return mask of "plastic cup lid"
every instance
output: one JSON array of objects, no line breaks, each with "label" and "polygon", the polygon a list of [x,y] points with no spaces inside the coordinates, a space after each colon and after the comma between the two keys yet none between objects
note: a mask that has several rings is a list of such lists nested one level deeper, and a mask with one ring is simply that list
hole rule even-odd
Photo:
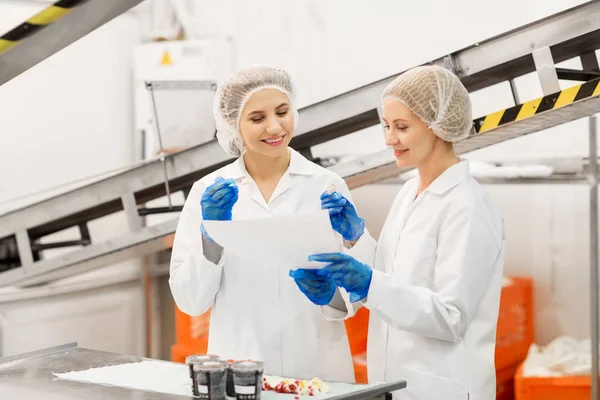
[{"label": "plastic cup lid", "polygon": [[203,361],[208,360],[219,360],[219,357],[214,355],[206,354],[194,354],[196,355],[191,355],[187,356],[185,362],[186,364]]},{"label": "plastic cup lid", "polygon": [[215,360],[207,360],[198,362],[193,365],[193,371],[214,371],[223,370],[227,369],[228,365],[227,361]]},{"label": "plastic cup lid", "polygon": [[236,370],[249,371],[263,370],[264,363],[259,361],[246,360],[244,361],[237,361],[231,364],[231,368]]}]

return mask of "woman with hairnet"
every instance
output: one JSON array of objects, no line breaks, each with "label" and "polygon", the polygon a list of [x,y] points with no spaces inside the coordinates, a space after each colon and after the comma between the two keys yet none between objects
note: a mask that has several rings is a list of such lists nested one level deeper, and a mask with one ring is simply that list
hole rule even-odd
[{"label": "woman with hairnet", "polygon": [[[468,161],[460,160],[454,152],[453,143],[468,137],[472,127],[471,106],[468,92],[457,77],[443,68],[427,66],[412,69],[398,77],[385,89],[382,97],[386,142],[393,150],[398,168],[417,167],[418,177],[405,183],[397,195],[381,232],[374,263],[364,263],[346,254],[314,254],[310,259],[327,263],[326,267],[318,272],[324,276],[332,276],[336,283],[351,294],[350,299],[359,306],[364,305],[371,311],[367,351],[369,382],[407,380],[407,388],[394,395],[401,399],[455,400],[494,399],[496,393],[494,355],[496,329],[505,255],[503,220],[484,190],[470,174]],[[335,201],[325,206],[336,207]]]},{"label": "woman with hairnet", "polygon": [[[212,240],[202,224],[203,220],[241,220],[318,211],[331,198],[350,199],[350,193],[344,181],[337,175],[309,161],[288,146],[298,124],[298,114],[294,106],[292,82],[288,73],[278,67],[254,66],[235,73],[219,86],[215,98],[214,115],[216,119],[218,141],[226,152],[237,160],[199,180],[193,186],[183,208],[176,231],[170,268],[170,287],[177,305],[185,314],[198,315],[211,309],[208,352],[230,359],[252,359],[264,361],[266,374],[303,379],[317,377],[329,381],[354,382],[353,365],[344,322],[325,319],[343,318],[354,313],[346,292],[343,296],[330,276],[321,277],[314,271],[300,271],[288,275],[286,266],[268,264],[263,261],[239,258]],[[364,223],[348,199],[338,209],[329,211],[331,222],[349,253],[367,260],[374,257],[375,242],[365,230]],[[329,193],[332,185],[341,192]]]}]

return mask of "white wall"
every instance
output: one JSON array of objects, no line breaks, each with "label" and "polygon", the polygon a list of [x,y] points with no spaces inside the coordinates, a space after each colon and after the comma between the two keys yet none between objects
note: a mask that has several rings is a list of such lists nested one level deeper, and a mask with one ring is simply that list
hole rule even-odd
[{"label": "white wall", "polygon": [[[27,193],[41,190],[63,183],[124,165],[133,161],[131,132],[133,127],[131,81],[131,49],[139,40],[139,30],[136,18],[131,14],[125,14],[97,30],[0,87],[0,107],[4,110],[0,124],[4,153],[0,160],[0,168],[4,171],[18,171],[18,173],[4,174],[1,184],[0,201]],[[0,31],[8,30],[38,11],[44,5],[25,2],[21,4],[0,2]]]},{"label": "white wall", "polygon": [[44,287],[0,293],[0,357],[76,342],[82,347],[100,350],[140,356],[145,356],[144,319],[140,317],[140,312],[143,308],[143,287],[135,279],[135,275],[130,274],[126,279],[92,279],[64,284],[54,284]]},{"label": "white wall", "polygon": [[[579,0],[507,0],[503,2],[467,0],[457,1],[431,0],[412,2],[389,0],[307,0],[299,2],[260,0],[249,2],[241,0],[198,0],[206,7],[197,20],[209,33],[233,35],[237,46],[237,66],[258,62],[281,64],[292,72],[299,90],[299,106],[305,105],[390,75],[583,2]],[[0,200],[48,187],[133,162],[131,64],[133,47],[138,41],[139,25],[132,14],[117,19],[0,88],[0,106],[4,112],[0,124],[4,150],[0,162],[3,178],[0,184]],[[489,188],[506,216],[509,242],[507,272],[535,276],[539,342],[546,342],[558,333],[587,336],[587,318],[575,318],[575,311],[580,310],[587,316],[587,207],[585,187],[504,187]],[[574,123],[478,152],[476,157],[501,159],[526,155],[586,154],[586,121]],[[319,147],[315,154],[360,154],[384,147],[379,128],[375,128]],[[376,185],[356,190],[357,202],[373,228],[384,216],[373,203],[390,204],[395,189]],[[480,115],[512,104],[509,89],[500,87],[473,95],[475,114]],[[0,30],[6,30],[29,16],[39,7],[28,3],[0,1]],[[518,81],[520,97],[524,101],[541,95],[539,84],[530,76]],[[100,227],[96,235],[100,238],[109,237],[124,224],[112,228]],[[525,206],[533,207],[534,212],[526,211]]]},{"label": "white wall", "polygon": [[[137,17],[128,12],[0,87],[0,107],[3,111],[0,120],[0,210],[15,207],[28,200],[5,203],[8,199],[39,191],[133,163],[132,48],[139,42],[140,30]],[[140,326],[143,322],[142,292],[131,286],[115,284],[112,294],[94,289],[102,281],[97,278],[136,273],[140,261],[133,260],[93,273],[94,278],[78,277],[89,280],[88,289],[79,291],[75,294],[14,303],[4,289],[0,289],[0,353],[11,354],[76,340],[82,344],[105,350],[137,354],[143,353],[144,333]],[[46,6],[45,2],[13,1],[0,1],[0,32],[8,31]],[[109,217],[89,224],[92,241],[102,241],[122,233],[126,227],[125,217]],[[65,240],[77,234],[76,229],[47,238],[52,241]],[[107,321],[126,321],[107,330],[101,328]]]}]

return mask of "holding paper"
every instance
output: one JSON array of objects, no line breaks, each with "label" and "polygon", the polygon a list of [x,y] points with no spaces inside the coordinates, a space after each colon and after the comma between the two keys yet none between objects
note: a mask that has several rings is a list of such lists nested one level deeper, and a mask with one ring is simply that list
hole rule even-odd
[{"label": "holding paper", "polygon": [[328,211],[321,210],[311,213],[279,216],[249,220],[219,221],[203,221],[205,229],[214,241],[231,253],[241,258],[257,260],[270,264],[276,264],[286,269],[295,268],[318,269],[325,267],[324,263],[308,261],[308,256],[317,253],[339,252],[343,250],[342,242],[332,229]]},{"label": "holding paper", "polygon": [[193,185],[186,199],[175,234],[171,259],[169,284],[178,309],[192,317],[211,310],[207,352],[227,359],[264,361],[264,374],[303,379],[319,378],[331,382],[354,382],[352,359],[343,321],[329,319],[346,317],[355,310],[331,277],[316,274],[327,264],[307,261],[312,253],[351,252],[368,261],[374,256],[376,243],[362,227],[362,221],[353,209],[350,191],[341,177],[307,159],[287,146],[294,135],[298,117],[294,102],[291,78],[286,71],[274,66],[252,66],[237,72],[222,82],[215,94],[214,113],[219,143],[227,154],[238,159],[203,177]]}]

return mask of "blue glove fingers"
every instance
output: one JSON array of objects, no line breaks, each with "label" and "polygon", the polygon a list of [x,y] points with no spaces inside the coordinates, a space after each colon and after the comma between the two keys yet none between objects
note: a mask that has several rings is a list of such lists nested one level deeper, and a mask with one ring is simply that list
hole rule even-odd
[{"label": "blue glove fingers", "polygon": [[227,188],[231,188],[228,186],[224,187],[226,188],[222,188],[215,191],[216,190],[211,190],[207,189],[202,195],[201,200],[201,202],[209,202],[213,203],[218,202],[219,198],[214,197],[216,193],[222,193],[218,195],[221,197],[225,194],[231,192],[233,192]]},{"label": "blue glove fingers", "polygon": [[238,194],[239,192],[237,185],[233,185],[229,186],[226,186],[220,189],[214,193],[211,197],[212,199],[217,201],[219,200],[228,194]]},{"label": "blue glove fingers", "polygon": [[227,207],[230,203],[234,203],[238,198],[238,193],[236,192],[229,192],[227,193],[226,193],[220,198],[216,200],[210,200],[214,206],[218,207],[219,208],[227,208]]},{"label": "blue glove fingers", "polygon": [[236,194],[234,194],[228,201],[223,204],[223,208],[226,209],[231,210],[235,204],[238,200],[238,195]]},{"label": "blue glove fingers", "polygon": [[237,186],[226,186],[219,189],[212,194],[210,198],[213,201],[218,201],[224,197],[228,195],[234,194],[238,194],[239,192]]},{"label": "blue glove fingers", "polygon": [[349,202],[345,199],[334,200],[328,199],[329,200],[322,201],[321,204],[321,208],[344,207]]},{"label": "blue glove fingers", "polygon": [[214,183],[210,185],[206,188],[206,192],[210,195],[222,188],[233,184],[235,185],[235,180],[233,179],[224,179],[219,177]]},{"label": "blue glove fingers", "polygon": [[331,285],[322,290],[314,292],[314,290],[306,288],[304,282],[295,280],[295,282],[302,293],[313,303],[320,306],[327,305],[331,300],[335,294],[335,286]]},{"label": "blue glove fingers", "polygon": [[206,193],[210,196],[212,196],[215,192],[224,187],[226,187],[233,184],[237,187],[237,185],[235,185],[235,180],[233,179],[226,179],[220,178],[222,179],[217,178],[217,180],[212,185],[208,186],[204,193]]},{"label": "blue glove fingers", "polygon": [[330,271],[330,274],[331,278],[337,281],[341,281],[344,278],[348,276],[351,272],[348,271],[341,268],[339,268],[336,270],[333,269],[333,267]]},{"label": "blue glove fingers", "polygon": [[325,280],[318,281],[306,279],[296,279],[297,284],[302,286],[307,290],[313,293],[318,293],[329,290],[331,286],[331,281]]},{"label": "blue glove fingers", "polygon": [[329,213],[330,216],[339,214],[343,211],[343,207],[338,207],[336,208],[321,208],[323,209],[327,209]]},{"label": "blue glove fingers", "polygon": [[238,195],[237,191],[231,191],[219,200],[216,201],[211,198],[203,198],[200,205],[203,219],[208,220],[230,220],[232,216],[232,211],[233,205],[238,201]]},{"label": "blue glove fingers", "polygon": [[322,201],[326,199],[332,199],[337,200],[342,199],[345,197],[336,191],[330,194],[326,191],[321,194],[320,198]]},{"label": "blue glove fingers", "polygon": [[328,264],[327,266],[321,269],[317,270],[317,274],[320,276],[325,277],[331,276],[332,272],[331,268],[329,267],[333,264]]},{"label": "blue glove fingers", "polygon": [[208,199],[203,201],[200,205],[205,207],[207,211],[209,210],[213,212],[218,212],[226,210],[230,210],[237,201],[238,199],[238,192],[230,192],[220,199],[216,201],[212,199]]},{"label": "blue glove fingers", "polygon": [[333,278],[333,274],[340,273],[340,272],[344,274],[348,272],[349,271],[344,271],[348,269],[348,263],[344,261],[339,261],[341,262],[333,262],[329,264],[325,267],[319,270],[318,270],[317,274],[322,277],[328,276],[332,276]]},{"label": "blue glove fingers", "polygon": [[[334,204],[329,204],[327,205],[321,205],[321,209],[324,210],[343,210],[344,208],[344,206],[342,206]],[[331,211],[330,212],[331,214]]]},{"label": "blue glove fingers", "polygon": [[303,279],[324,280],[325,278],[317,273],[318,270],[310,269],[299,269],[297,270],[293,270],[289,272],[289,276],[296,279]]},{"label": "blue glove fingers", "polygon": [[343,260],[344,261],[349,262],[354,260],[354,258],[348,255],[339,252],[337,253],[329,253],[315,254],[309,255],[308,260],[309,261],[321,262],[328,263],[335,263]]}]

